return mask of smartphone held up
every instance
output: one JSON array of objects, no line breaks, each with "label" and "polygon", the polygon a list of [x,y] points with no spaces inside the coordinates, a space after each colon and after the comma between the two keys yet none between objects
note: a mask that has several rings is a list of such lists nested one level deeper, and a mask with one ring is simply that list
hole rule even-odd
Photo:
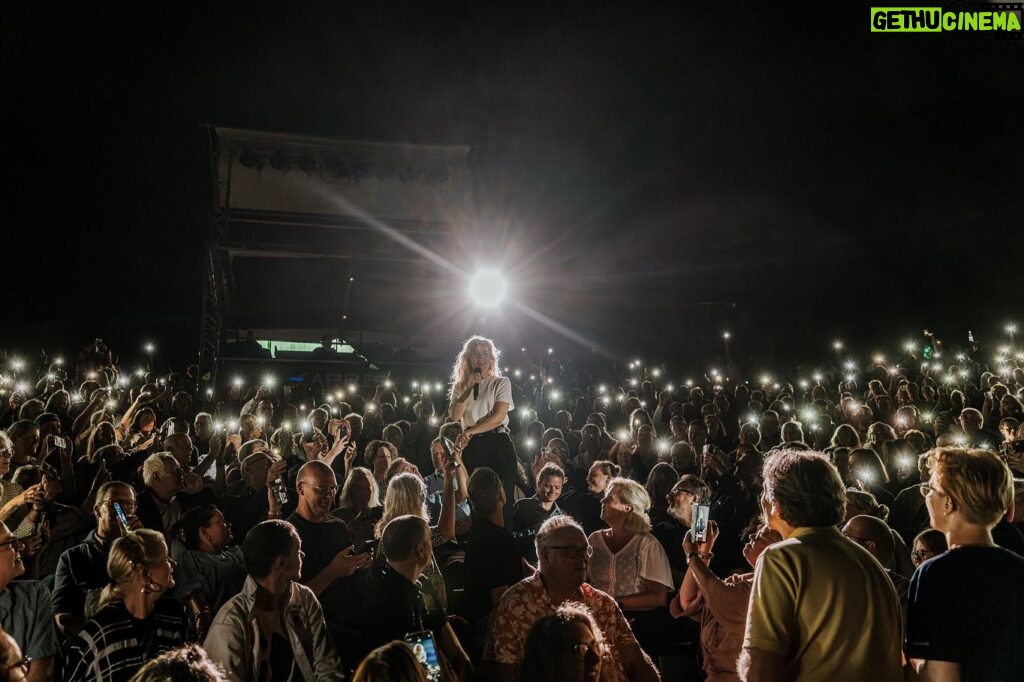
[{"label": "smartphone held up", "polygon": [[694,542],[701,543],[706,541],[708,528],[710,510],[710,506],[698,503],[694,503],[692,517],[693,521],[692,526]]}]

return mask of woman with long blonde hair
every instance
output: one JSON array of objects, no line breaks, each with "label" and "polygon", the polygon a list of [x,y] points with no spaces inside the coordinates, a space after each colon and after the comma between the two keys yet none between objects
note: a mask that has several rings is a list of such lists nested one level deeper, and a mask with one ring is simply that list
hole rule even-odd
[{"label": "woman with long blonde hair", "polygon": [[506,520],[510,520],[517,470],[516,450],[508,426],[509,421],[508,412],[514,408],[510,380],[501,375],[499,363],[500,353],[492,340],[475,335],[466,341],[453,366],[449,411],[450,419],[461,423],[463,431],[456,442],[463,452],[462,456],[468,475],[479,467],[488,467],[496,472],[506,488]]},{"label": "woman with long blonde hair", "polygon": [[[455,538],[455,493],[454,489],[455,473],[454,468],[448,466],[444,473],[444,485],[442,507],[437,526],[430,526],[430,519],[426,499],[426,486],[420,477],[411,473],[401,473],[391,478],[386,491],[383,514],[375,527],[375,535],[378,540],[382,537],[384,529],[390,521],[401,516],[412,515],[424,519],[430,528],[432,545],[436,547]],[[443,578],[433,555],[430,563],[423,575],[434,593],[427,598],[438,600],[438,606],[446,606],[447,598]],[[379,544],[374,558],[376,571],[382,569],[386,560],[382,549]]]}]

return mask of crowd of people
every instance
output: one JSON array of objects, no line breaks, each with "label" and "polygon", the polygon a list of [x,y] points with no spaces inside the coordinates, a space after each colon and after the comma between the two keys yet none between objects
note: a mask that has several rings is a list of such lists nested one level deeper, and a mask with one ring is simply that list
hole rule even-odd
[{"label": "crowd of people", "polygon": [[603,377],[583,363],[549,354],[527,370],[504,371],[494,342],[473,336],[458,353],[445,392],[434,381],[386,379],[365,388],[234,376],[222,392],[200,381],[194,366],[180,374],[126,369],[99,338],[73,358],[4,359],[0,386],[0,678],[15,680],[257,680],[659,680],[1020,680],[1024,655],[1013,643],[1024,627],[1024,363],[1004,348],[992,370],[973,352],[945,364],[908,355],[900,365],[838,366],[805,376],[741,378],[736,370],[673,384],[663,368],[632,362]]}]

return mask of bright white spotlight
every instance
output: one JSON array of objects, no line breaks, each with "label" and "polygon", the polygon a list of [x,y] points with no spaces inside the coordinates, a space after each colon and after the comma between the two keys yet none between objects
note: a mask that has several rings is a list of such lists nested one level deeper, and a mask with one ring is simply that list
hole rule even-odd
[{"label": "bright white spotlight", "polygon": [[504,300],[506,293],[506,283],[504,278],[498,271],[491,269],[484,269],[477,272],[470,281],[469,290],[470,295],[476,305],[483,307],[494,307],[498,305]]}]

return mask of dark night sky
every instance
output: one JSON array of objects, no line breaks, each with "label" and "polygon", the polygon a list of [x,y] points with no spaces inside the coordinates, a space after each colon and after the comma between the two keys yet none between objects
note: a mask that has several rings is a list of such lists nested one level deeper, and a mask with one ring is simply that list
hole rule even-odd
[{"label": "dark night sky", "polygon": [[5,317],[0,342],[24,349],[45,342],[72,348],[98,335],[129,349],[150,335],[190,352],[198,341],[203,238],[212,191],[204,123],[347,138],[471,144],[477,151],[481,212],[507,228],[478,238],[527,253],[551,247],[531,272],[532,302],[546,314],[617,351],[686,349],[697,351],[724,328],[736,329],[739,352],[763,357],[782,346],[819,353],[835,333],[855,341],[900,337],[928,325],[957,341],[970,329],[992,329],[1020,310],[1016,287],[1000,284],[1018,237],[1021,131],[1024,90],[1016,85],[1024,42],[999,42],[987,36],[870,34],[867,6],[844,5],[821,15],[823,4],[762,3],[762,7],[662,3],[568,4],[378,3],[284,4],[258,12],[228,3],[88,3],[16,3],[3,9],[3,82],[8,184],[5,236]]}]

